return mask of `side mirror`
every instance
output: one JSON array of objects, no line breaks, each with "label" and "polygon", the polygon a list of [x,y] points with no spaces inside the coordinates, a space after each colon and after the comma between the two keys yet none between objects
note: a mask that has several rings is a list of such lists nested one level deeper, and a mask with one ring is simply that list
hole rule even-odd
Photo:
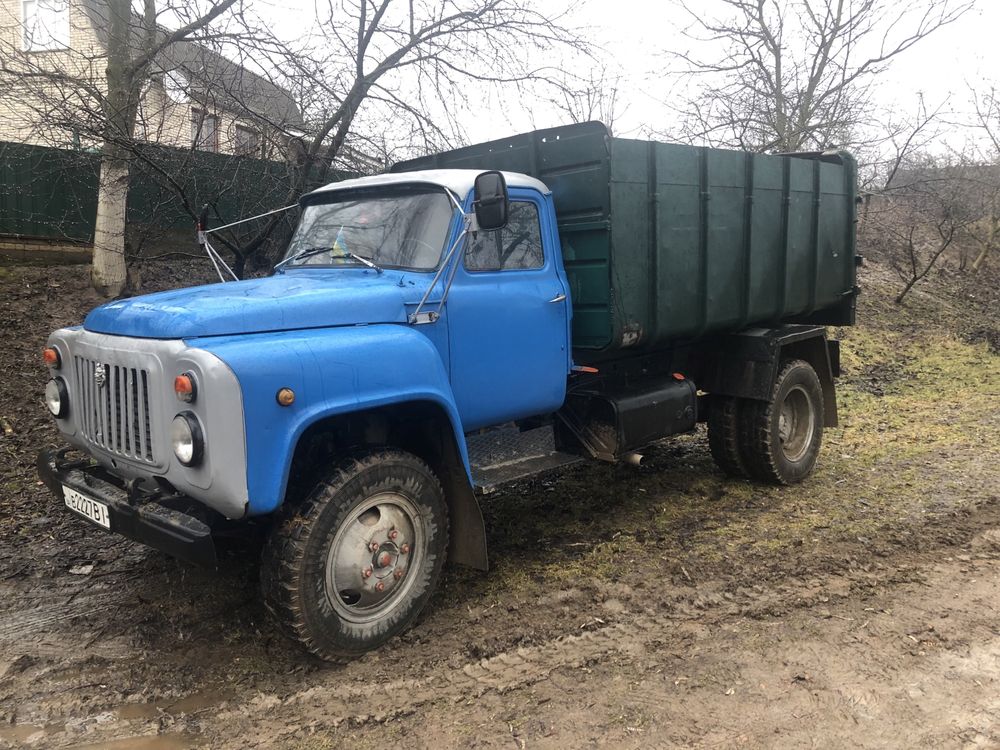
[{"label": "side mirror", "polygon": [[498,171],[481,172],[476,178],[474,185],[474,201],[473,206],[479,230],[488,231],[502,229],[507,225],[509,213],[509,198],[506,184],[503,174]]}]

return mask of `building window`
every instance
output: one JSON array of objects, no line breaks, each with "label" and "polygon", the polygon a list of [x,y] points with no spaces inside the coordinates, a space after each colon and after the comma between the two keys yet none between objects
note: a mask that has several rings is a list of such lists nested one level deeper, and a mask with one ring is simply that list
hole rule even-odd
[{"label": "building window", "polygon": [[465,257],[465,267],[471,271],[496,271],[536,269],[543,267],[544,259],[538,212],[534,203],[522,201],[511,201],[510,206],[509,221],[505,229],[494,231],[482,231],[469,242]]},{"label": "building window", "polygon": [[260,135],[256,130],[238,125],[235,128],[235,153],[239,155],[252,156],[260,157],[261,153],[261,144]]},{"label": "building window", "polygon": [[69,0],[22,0],[22,50],[32,52],[68,49],[69,45],[70,30],[69,7]]},{"label": "building window", "polygon": [[219,118],[215,115],[209,114],[202,110],[193,109],[191,122],[192,128],[192,143],[195,149],[215,152],[219,151]]},{"label": "building window", "polygon": [[179,70],[174,70],[164,73],[163,80],[163,84],[164,90],[168,98],[173,102],[183,104],[189,102],[189,93],[190,85],[187,76]]}]

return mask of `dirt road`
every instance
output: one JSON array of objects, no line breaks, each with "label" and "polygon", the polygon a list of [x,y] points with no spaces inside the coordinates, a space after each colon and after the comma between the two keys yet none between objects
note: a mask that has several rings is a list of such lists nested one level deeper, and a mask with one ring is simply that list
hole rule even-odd
[{"label": "dirt road", "polygon": [[[655,593],[620,585],[564,589],[533,601],[440,603],[420,627],[391,649],[342,668],[317,667],[259,632],[261,612],[251,603],[212,597],[217,579],[165,569],[150,577],[122,576],[124,585],[98,584],[83,575],[34,601],[5,584],[4,602],[20,602],[19,612],[5,608],[0,633],[4,643],[2,694],[10,723],[0,729],[0,741],[14,746],[158,748],[209,747],[533,747],[596,746],[821,747],[1000,747],[1000,505],[993,503],[958,518],[923,550],[850,565],[836,573],[798,575],[758,585],[729,587],[721,578],[655,585]],[[551,637],[535,635],[481,659],[470,658],[469,645],[489,633],[509,634],[520,620],[522,633],[536,633],[544,622]],[[136,553],[127,557],[139,571],[158,561]]]},{"label": "dirt road", "polygon": [[[785,617],[747,618],[739,597],[693,614],[673,606],[654,612],[634,600],[623,603],[618,623],[419,677],[347,684],[332,680],[288,697],[260,715],[243,705],[220,716],[219,721],[247,728],[245,735],[267,746],[316,732],[314,746],[337,746],[334,734],[324,741],[324,731],[346,722],[360,724],[343,733],[353,746],[480,747],[650,746],[767,747],[997,747],[1000,740],[1000,530],[975,536],[969,548],[947,556],[927,555],[908,563],[897,561],[891,573],[859,570],[747,593],[747,600],[807,601],[811,603]],[[289,732],[296,725],[310,730]]]},{"label": "dirt road", "polygon": [[[918,294],[903,312],[869,294],[858,327],[843,334],[842,426],[828,433],[816,476],[792,489],[725,480],[711,465],[702,432],[654,446],[640,469],[589,464],[505,491],[486,506],[493,567],[489,575],[454,569],[417,627],[366,659],[338,668],[304,658],[273,629],[256,596],[256,549],[246,545],[229,549],[218,572],[191,568],[68,517],[35,481],[31,459],[39,446],[57,441],[40,400],[45,377],[36,359],[48,329],[78,320],[91,301],[79,272],[17,269],[3,276],[0,304],[11,327],[0,353],[0,416],[13,428],[0,437],[5,460],[0,497],[0,747],[224,748],[678,746],[735,747],[1000,747],[1000,576],[1000,359],[993,344],[1000,324],[967,301]],[[868,288],[881,281],[869,270]]]}]

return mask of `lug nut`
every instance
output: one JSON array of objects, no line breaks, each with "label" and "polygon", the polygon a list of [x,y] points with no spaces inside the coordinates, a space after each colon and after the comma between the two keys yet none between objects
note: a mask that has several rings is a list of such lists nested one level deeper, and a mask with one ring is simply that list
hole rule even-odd
[{"label": "lug nut", "polygon": [[376,541],[372,541],[369,546],[369,549],[373,552],[377,551],[379,549],[379,545]]},{"label": "lug nut", "polygon": [[401,569],[396,569],[394,573],[394,577],[397,581],[398,580],[403,576],[405,571],[404,570],[404,569],[399,568]]},{"label": "lug nut", "polygon": [[405,555],[409,553],[410,549],[410,548],[409,544],[403,544],[400,549],[400,552]]},{"label": "lug nut", "polygon": [[362,572],[363,578],[368,578],[371,576],[373,572],[371,567],[366,567]]},{"label": "lug nut", "polygon": [[375,586],[376,590],[380,592],[384,590],[384,583],[380,580]]},{"label": "lug nut", "polygon": [[395,540],[398,536],[398,531],[394,529],[390,531],[388,536],[390,540]]}]

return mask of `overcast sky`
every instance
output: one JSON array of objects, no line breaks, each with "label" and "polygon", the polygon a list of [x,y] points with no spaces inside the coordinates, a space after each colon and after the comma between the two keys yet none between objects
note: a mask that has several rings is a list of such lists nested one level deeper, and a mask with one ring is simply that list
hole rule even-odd
[{"label": "overcast sky", "polygon": [[[688,50],[692,44],[681,32],[688,19],[669,3],[662,0],[591,0],[574,13],[583,25],[591,26],[591,35],[609,51],[609,59],[622,68],[625,113],[617,123],[616,134],[635,135],[645,127],[656,127],[655,122],[670,117],[669,108],[663,105],[670,92],[669,71],[673,64],[663,50]],[[931,105],[951,98],[951,107],[965,109],[968,96],[967,84],[983,80],[1000,81],[1000,0],[979,0],[977,7],[953,25],[940,29],[898,58],[880,83],[880,99],[885,106],[909,110],[915,107],[918,93],[922,92]],[[706,15],[719,5],[711,0],[696,0],[692,7],[704,8]],[[896,0],[904,7],[909,0]]]},{"label": "overcast sky", "polygon": [[[619,135],[640,135],[643,129],[669,130],[673,119],[668,103],[671,93],[670,69],[678,67],[665,52],[691,49],[692,43],[681,34],[689,19],[667,0],[580,0],[574,4],[568,23],[587,29],[587,36],[606,50],[604,60],[622,75],[620,114],[614,131]],[[890,71],[880,79],[879,102],[886,107],[910,111],[916,108],[917,95],[921,92],[932,107],[951,97],[950,107],[959,111],[967,109],[968,84],[984,80],[1000,82],[1000,0],[978,0],[978,6],[956,23],[939,30],[896,59]],[[473,100],[468,110],[459,114],[468,138],[473,142],[501,137],[516,132],[566,123],[565,114],[533,103],[526,107],[516,100],[500,106],[494,101],[484,101],[479,109]],[[315,0],[285,0],[276,11],[278,0],[258,0],[263,15],[273,16],[278,32],[301,33],[303,18],[312,14]],[[710,14],[718,0],[691,0],[692,5]],[[538,0],[539,7],[547,10],[571,0]],[[897,0],[903,8],[909,0]]]}]

